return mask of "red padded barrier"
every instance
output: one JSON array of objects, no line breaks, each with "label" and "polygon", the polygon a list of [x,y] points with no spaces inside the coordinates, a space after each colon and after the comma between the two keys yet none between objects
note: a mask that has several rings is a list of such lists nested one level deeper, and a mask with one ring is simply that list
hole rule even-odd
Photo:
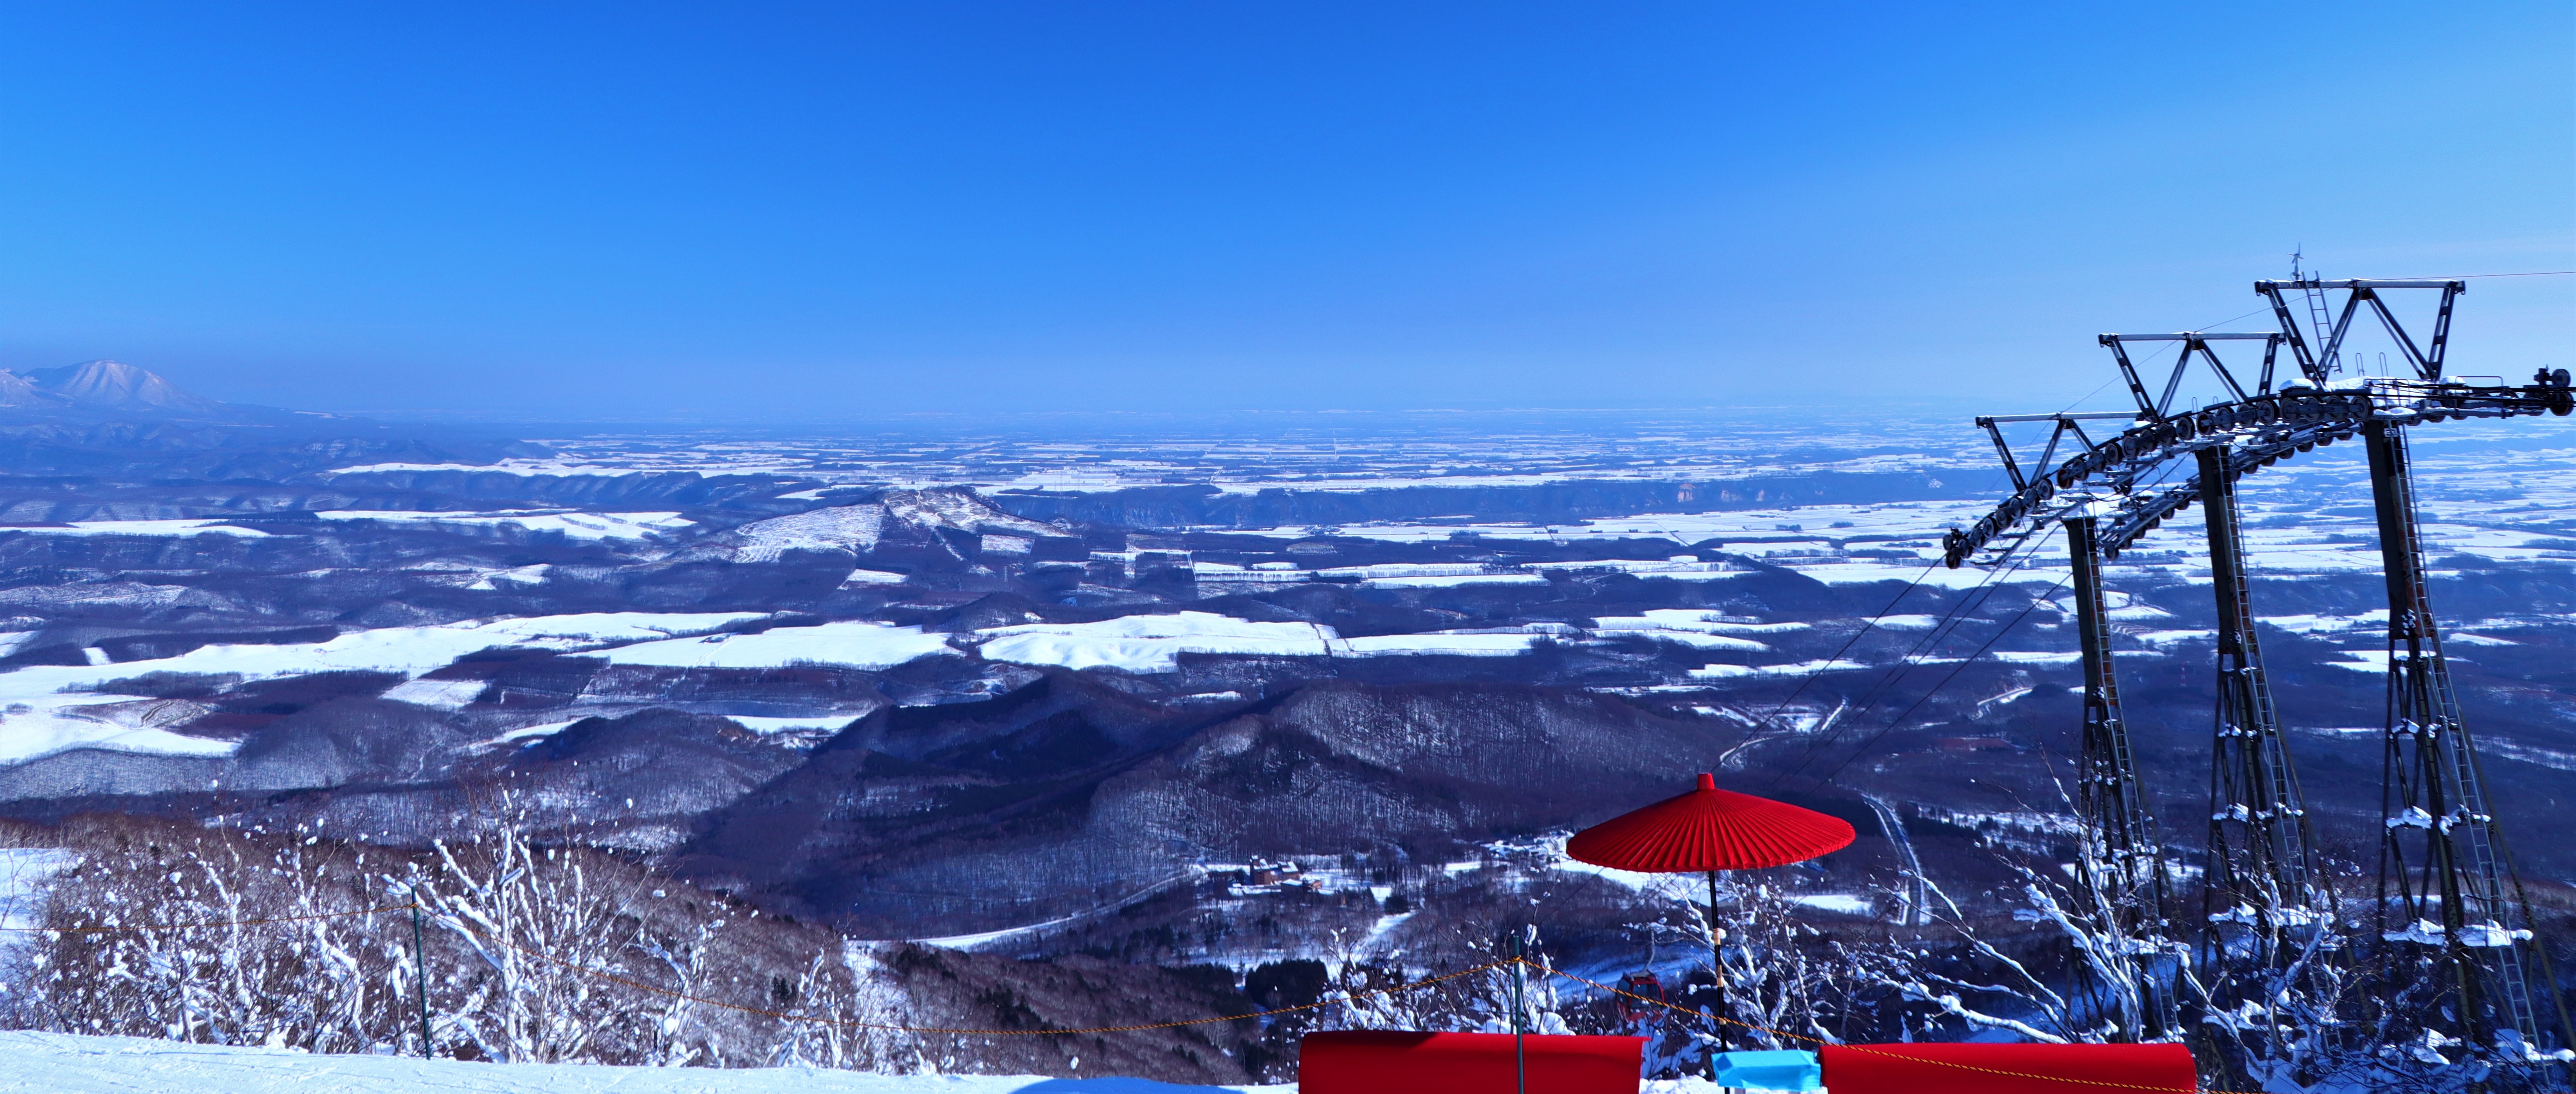
[{"label": "red padded barrier", "polygon": [[[1301,1039],[1298,1081],[1300,1094],[1515,1094],[1517,1087],[1512,1034],[1349,1031],[1308,1034]],[[1529,1094],[1637,1094],[1642,1070],[1643,1037],[1527,1035],[1524,1041]]]},{"label": "red padded barrier", "polygon": [[2177,1044],[2048,1045],[2044,1044],[1917,1043],[1818,1047],[1823,1082],[1830,1094],[2185,1094],[2198,1089],[2196,1066],[2187,1048]]}]

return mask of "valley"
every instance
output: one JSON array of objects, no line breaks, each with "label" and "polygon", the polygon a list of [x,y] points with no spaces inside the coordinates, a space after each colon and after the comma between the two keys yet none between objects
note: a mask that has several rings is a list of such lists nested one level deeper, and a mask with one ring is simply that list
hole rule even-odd
[{"label": "valley", "polygon": [[[1923,932],[1907,872],[1919,868],[1971,917],[2013,923],[2008,862],[2062,855],[2079,680],[2063,543],[2041,536],[1995,569],[1941,567],[1940,533],[1981,513],[1995,475],[1964,424],[1917,420],[1620,422],[1473,436],[1453,423],[1320,438],[1302,426],[1227,437],[558,438],[400,461],[353,441],[279,451],[232,439],[221,478],[140,453],[129,472],[15,470],[0,488],[0,815],[40,828],[112,814],[402,849],[475,838],[504,794],[529,832],[613,854],[714,895],[870,944],[926,943],[1006,958],[1251,972],[1316,959],[1434,969],[1478,951],[1498,925],[1534,923],[1562,962],[1605,975],[1649,960],[1686,970],[1689,887],[1571,864],[1562,834],[1681,789],[1695,772],[1851,820],[1854,847],[1761,883],[1813,929],[1850,937]],[[2436,601],[2527,879],[2565,893],[2576,859],[2547,833],[2576,769],[2575,432],[2469,426],[2418,441]],[[2385,618],[2366,485],[2353,453],[2323,452],[2250,481],[2245,492],[2267,654],[2321,838],[2354,871],[2375,851]],[[2193,870],[2209,743],[2212,608],[2196,528],[2173,526],[2111,567],[2118,660],[2155,812],[2181,871]]]}]

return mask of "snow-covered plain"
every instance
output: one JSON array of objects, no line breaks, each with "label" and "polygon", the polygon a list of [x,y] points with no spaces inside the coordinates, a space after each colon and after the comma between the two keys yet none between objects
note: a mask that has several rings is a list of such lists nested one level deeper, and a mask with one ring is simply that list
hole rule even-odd
[{"label": "snow-covered plain", "polygon": [[[1775,629],[1807,624],[1694,618],[1695,612],[1653,609],[1548,633],[1430,633],[1347,637],[1307,623],[1264,623],[1193,611],[1077,623],[1001,627],[955,637],[858,622],[708,639],[681,637],[751,616],[694,617],[684,630],[594,634],[552,646],[585,649],[637,642],[606,653],[616,663],[681,668],[763,668],[806,662],[877,668],[974,647],[994,662],[1171,673],[1182,653],[1309,657],[1434,655],[1513,656],[1545,637],[1577,643],[1596,638],[1646,639],[1704,650],[1710,663],[1664,681],[1669,687],[1863,667],[1856,662],[1759,665],[1785,645]],[[1460,533],[1523,542],[1662,536],[1690,553],[1508,565],[1440,562],[1311,568],[1275,561],[1252,566],[1186,559],[1210,595],[1263,585],[1342,580],[1390,593],[1434,595],[1451,586],[1486,586],[1498,593],[1615,570],[1649,581],[1721,582],[1757,572],[1744,558],[1836,585],[1916,582],[1957,590],[1997,581],[2034,591],[2068,577],[2062,537],[2042,533],[2010,571],[1937,566],[1939,529],[1975,519],[1983,500],[1803,505],[1703,513],[1638,514],[1555,526],[1443,521],[1268,529],[1282,540],[1320,533],[1404,541],[1446,541]],[[183,705],[94,692],[105,681],[157,671],[275,676],[336,669],[370,669],[418,676],[484,646],[550,644],[524,620],[430,628],[390,628],[302,646],[218,646],[152,662],[31,667],[0,674],[0,764],[83,746],[218,756],[231,746],[162,730],[191,712]],[[2558,469],[2576,465],[2576,449],[2494,451],[2449,444],[2430,429],[2416,442],[2426,544],[2438,564],[2576,565],[2576,493]],[[2258,576],[2286,580],[2374,572],[2379,565],[2365,471],[2353,450],[2337,447],[2268,469],[2245,482],[2246,534]],[[984,529],[995,538],[1047,536],[1055,529],[979,508],[953,494],[895,494],[884,500],[750,523],[730,533],[742,561],[800,548],[865,547],[891,519]],[[2208,581],[2199,521],[2176,519],[2111,565],[2114,584]],[[324,520],[562,522],[566,536],[645,537],[668,515],[528,511],[470,513],[337,512]],[[9,589],[5,609],[33,611],[72,597],[85,604],[226,606],[219,597],[193,586],[122,583]],[[2363,647],[2333,663],[2361,674],[2385,671],[2378,645],[2385,614],[2365,612],[2348,617],[2280,616],[2274,625]],[[210,519],[31,526],[39,534],[262,535]],[[2131,632],[2139,655],[2208,638],[2206,632],[2157,626],[2163,613],[2113,592],[2115,621],[2146,626]],[[461,568],[452,578],[462,588],[540,587],[551,578],[542,563],[513,569]],[[472,682],[414,681],[387,697],[445,709],[472,701]],[[677,469],[666,463],[617,464],[591,454],[564,463],[503,468],[514,475]],[[1994,653],[2004,663],[2059,664],[2073,654],[2041,643]],[[793,444],[708,447],[721,458],[774,461]],[[1349,481],[1319,462],[1306,471],[1239,481]],[[904,574],[854,569],[845,585],[897,585]],[[1067,468],[1102,454],[1096,445],[1046,450]],[[1885,632],[1929,628],[1932,616],[1900,615],[1878,621]],[[1245,442],[1245,459],[1324,457]],[[2464,632],[2454,635],[2455,656],[2501,640]],[[1651,471],[1648,476],[1699,474],[1694,456]],[[1438,466],[1406,464],[1405,481],[1441,479]],[[1580,445],[1538,457],[1574,469]],[[1464,466],[1460,448],[1448,447],[1445,466]]]},{"label": "snow-covered plain", "polygon": [[572,541],[639,540],[692,526],[694,522],[672,511],[599,513],[573,510],[420,511],[331,510],[314,514],[325,520],[422,524],[466,529],[513,528],[530,533],[557,533]]},{"label": "snow-covered plain", "polygon": [[264,537],[270,533],[225,524],[224,519],[165,519],[161,520],[99,520],[50,525],[16,525],[0,526],[0,532],[21,532],[30,534],[68,536],[191,536],[209,534],[253,538]]},{"label": "snow-covered plain", "polygon": [[914,489],[955,484],[1007,490],[1097,491],[1205,482],[1230,495],[1274,489],[1344,492],[1410,487],[1507,487],[1576,481],[1720,483],[1749,476],[1818,472],[1934,471],[1953,481],[2002,480],[1983,437],[1956,416],[1918,411],[1845,413],[1682,411],[1652,415],[1571,413],[1462,415],[1453,412],[1304,414],[1266,411],[1232,420],[1122,413],[1108,431],[1083,428],[1053,414],[1027,418],[978,413],[976,430],[929,419],[902,435],[709,439],[701,435],[604,435],[542,439],[562,455],[552,461],[514,460],[488,469],[458,465],[379,465],[359,470],[444,470],[558,475],[584,466],[636,471],[788,475],[840,486]]},{"label": "snow-covered plain", "polygon": [[625,466],[573,463],[546,460],[506,459],[489,465],[453,463],[382,463],[336,468],[323,473],[332,476],[349,475],[452,472],[502,474],[524,477],[547,476],[622,476],[650,473],[648,469]]}]

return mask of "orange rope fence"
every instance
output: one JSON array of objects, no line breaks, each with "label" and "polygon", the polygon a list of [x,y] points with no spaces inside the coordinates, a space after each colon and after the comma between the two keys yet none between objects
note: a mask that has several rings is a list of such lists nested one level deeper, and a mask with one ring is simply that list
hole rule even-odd
[{"label": "orange rope fence", "polygon": [[[2068,1082],[2100,1087],[2111,1087],[2169,1094],[2181,1094],[2175,1087],[2088,1079],[2071,1079],[2060,1076],[2010,1071],[1957,1062],[1904,1055],[1862,1045],[1844,1044],[1840,1048],[1909,1062],[1953,1068],[2010,1078]],[[1679,1006],[1668,1001],[1615,988],[1576,974],[1520,959],[1515,959],[1542,972],[1575,980],[1607,993],[1705,1019],[1709,1019],[1778,1037],[1823,1045],[1832,1043],[1823,1038],[1768,1027]],[[2200,1089],[2192,1094],[2259,1094],[2263,1092]]]}]

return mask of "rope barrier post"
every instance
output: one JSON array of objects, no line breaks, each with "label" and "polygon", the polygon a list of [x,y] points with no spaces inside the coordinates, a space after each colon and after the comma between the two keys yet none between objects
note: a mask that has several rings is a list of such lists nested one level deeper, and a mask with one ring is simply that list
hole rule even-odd
[{"label": "rope barrier post", "polygon": [[422,1058],[427,1060],[432,1058],[431,1029],[426,992],[425,948],[421,912],[416,890],[410,908],[415,938],[416,987],[419,1015]]}]

